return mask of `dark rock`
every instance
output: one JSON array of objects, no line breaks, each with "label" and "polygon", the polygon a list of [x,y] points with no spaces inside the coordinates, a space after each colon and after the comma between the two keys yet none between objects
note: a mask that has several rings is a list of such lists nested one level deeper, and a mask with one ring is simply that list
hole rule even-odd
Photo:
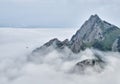
[{"label": "dark rock", "polygon": [[86,73],[88,69],[90,69],[95,72],[102,72],[104,70],[106,63],[104,61],[96,59],[86,59],[77,63],[76,64],[74,68],[73,72],[76,72],[82,74]]}]

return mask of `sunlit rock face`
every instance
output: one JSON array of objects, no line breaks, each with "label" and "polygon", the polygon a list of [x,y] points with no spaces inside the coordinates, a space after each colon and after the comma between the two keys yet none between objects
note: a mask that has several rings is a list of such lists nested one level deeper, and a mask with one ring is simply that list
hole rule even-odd
[{"label": "sunlit rock face", "polygon": [[104,36],[103,36],[101,27],[100,27],[102,23],[102,21],[97,15],[93,15],[89,18],[90,19],[86,21],[82,26],[76,33],[76,34],[72,36],[74,37],[72,37],[70,42],[71,46],[70,46],[73,52],[77,53],[80,52],[81,49],[84,48],[84,44],[91,43],[95,41],[96,40],[100,40],[100,41],[104,39]]},{"label": "sunlit rock face", "polygon": [[[119,38],[120,33],[120,29],[117,27],[107,22],[102,20],[98,15],[91,15],[89,19],[86,21],[85,22],[77,32],[72,37],[70,40],[70,41],[67,39],[63,41],[61,41],[56,38],[53,39],[46,43],[42,46],[37,48],[34,50],[33,51],[31,55],[31,60],[36,58],[35,57],[35,56],[40,57],[44,56],[49,53],[53,51],[54,50],[58,51],[58,52],[63,54],[64,52],[66,47],[67,48],[71,51],[70,52],[66,52],[64,53],[69,53],[67,54],[71,55],[71,53],[78,54],[79,52],[84,50],[88,48],[92,48],[97,49],[103,51],[120,51],[120,36]],[[104,69],[105,61],[104,61],[100,58],[98,59],[86,59],[79,62],[75,64],[75,68],[74,69],[75,72],[83,72],[87,70],[88,68],[88,67],[92,69],[96,72],[100,72]]]}]

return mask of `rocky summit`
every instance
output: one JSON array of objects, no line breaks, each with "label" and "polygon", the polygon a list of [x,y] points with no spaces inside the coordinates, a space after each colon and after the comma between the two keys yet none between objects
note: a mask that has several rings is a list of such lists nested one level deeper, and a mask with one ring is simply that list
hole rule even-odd
[{"label": "rocky summit", "polygon": [[[54,49],[58,51],[59,52],[64,51],[66,47],[67,48],[73,53],[76,54],[86,49],[87,48],[91,48],[96,49],[102,51],[116,51],[120,52],[120,28],[107,22],[103,20],[97,15],[95,14],[96,15],[91,15],[89,19],[86,21],[85,22],[78,31],[74,34],[70,40],[66,39],[63,41],[61,41],[56,38],[53,39],[46,43],[42,46],[37,48],[34,50],[33,49],[32,55],[37,55],[35,54],[39,55],[37,56],[44,55],[51,52]],[[96,71],[97,68],[97,72],[98,72],[105,68],[103,67],[106,65],[104,60],[100,59],[85,59],[75,64],[74,72],[75,71],[85,71],[87,67],[92,67]]]}]

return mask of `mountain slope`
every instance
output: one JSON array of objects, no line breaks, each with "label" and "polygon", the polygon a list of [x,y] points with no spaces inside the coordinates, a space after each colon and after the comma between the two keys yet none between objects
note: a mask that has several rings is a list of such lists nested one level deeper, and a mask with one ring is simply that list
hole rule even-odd
[{"label": "mountain slope", "polygon": [[108,23],[107,22],[102,20],[96,15],[92,15],[82,26],[72,38],[70,42],[71,45],[70,46],[73,52],[77,53],[82,49],[86,49],[86,47],[92,47],[96,48],[100,50],[106,51],[107,50],[112,50],[112,45],[115,40],[119,35],[120,33],[120,29],[117,27]]},{"label": "mountain slope", "polygon": [[[100,19],[98,15],[91,15],[89,19],[86,21],[85,22],[81,27],[76,33],[77,34],[73,35],[70,41],[66,40],[64,43],[64,41],[62,42],[57,39],[52,40],[52,44],[51,41],[51,40],[41,47],[47,46],[45,45],[48,44],[50,45],[45,48],[47,48],[51,46],[53,46],[58,49],[64,49],[62,48],[67,47],[74,53],[78,53],[82,50],[86,49],[87,48],[91,48],[91,47],[104,51],[111,51],[113,47],[113,44],[115,45],[116,38],[117,39],[119,37],[120,33],[120,29],[117,27],[107,22],[102,20],[103,19]],[[37,48],[37,49],[33,51],[35,51],[42,48]],[[118,51],[117,48],[116,51]],[[115,47],[114,45],[114,49]],[[56,46],[58,47],[55,47]]]}]

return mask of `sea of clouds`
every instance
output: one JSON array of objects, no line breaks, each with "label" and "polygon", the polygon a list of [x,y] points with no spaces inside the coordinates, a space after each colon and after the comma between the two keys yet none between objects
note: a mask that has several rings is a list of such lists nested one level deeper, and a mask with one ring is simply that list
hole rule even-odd
[{"label": "sea of clouds", "polygon": [[[114,52],[103,52],[96,50],[91,49],[87,49],[76,55],[74,54],[70,55],[73,57],[69,57],[69,55],[68,54],[64,54],[64,55],[58,52],[53,50],[53,51],[45,56],[44,56],[41,60],[39,56],[34,58],[37,60],[32,61],[28,61],[31,52],[38,47],[39,47],[53,38],[57,38],[61,40],[63,40],[67,38],[70,39],[72,35],[76,33],[77,28],[73,29],[74,28],[61,28],[63,29],[57,28],[51,28],[31,29],[27,29],[17,28],[19,29],[11,28],[1,28],[0,31],[0,84],[114,84],[120,84],[120,79],[119,81],[120,75],[120,53]],[[93,56],[93,52],[97,52],[101,54],[106,61],[107,65],[105,69],[102,73],[90,73],[83,75],[71,73],[68,73],[73,67],[76,63],[80,61],[81,59],[90,58]],[[70,50],[66,50],[67,53]],[[67,59],[61,59],[62,57]],[[41,62],[42,60],[42,63],[38,63]],[[70,60],[65,60],[68,59]]]}]

